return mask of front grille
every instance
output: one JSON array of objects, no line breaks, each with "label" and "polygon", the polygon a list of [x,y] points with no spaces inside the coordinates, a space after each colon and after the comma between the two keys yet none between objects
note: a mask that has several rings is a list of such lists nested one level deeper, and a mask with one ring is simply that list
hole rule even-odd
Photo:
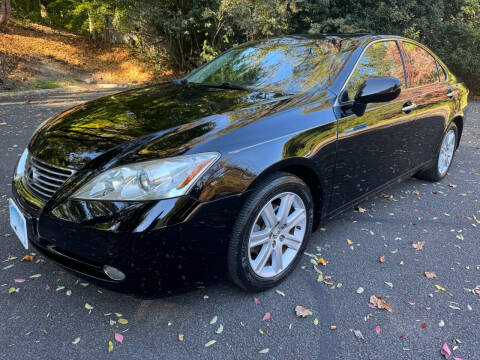
[{"label": "front grille", "polygon": [[29,155],[26,162],[25,173],[24,179],[27,186],[34,194],[44,200],[48,200],[67,179],[75,173],[75,170],[50,165],[36,159]]}]

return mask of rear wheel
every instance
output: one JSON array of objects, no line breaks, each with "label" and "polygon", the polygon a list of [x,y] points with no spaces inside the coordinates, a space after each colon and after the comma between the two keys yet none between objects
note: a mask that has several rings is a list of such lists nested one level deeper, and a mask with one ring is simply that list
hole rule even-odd
[{"label": "rear wheel", "polygon": [[230,279],[243,289],[255,291],[266,289],[278,284],[293,270],[305,248],[307,237],[311,232],[313,220],[313,202],[308,186],[298,177],[284,173],[278,173],[263,182],[250,196],[241,211],[235,225],[229,247],[228,260],[228,270]]},{"label": "rear wheel", "polygon": [[445,177],[452,163],[455,154],[458,134],[458,130],[456,124],[452,122],[449,126],[442,139],[439,149],[433,162],[431,166],[427,169],[421,171],[415,175],[419,178],[424,179],[430,181],[438,181]]}]

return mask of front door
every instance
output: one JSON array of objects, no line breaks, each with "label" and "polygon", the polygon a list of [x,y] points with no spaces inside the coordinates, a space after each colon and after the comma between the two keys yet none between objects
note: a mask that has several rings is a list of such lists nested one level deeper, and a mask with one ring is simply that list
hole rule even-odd
[{"label": "front door", "polygon": [[[405,90],[405,78],[404,69],[397,42],[393,40],[374,42],[365,50],[345,88],[340,96],[341,101],[336,110],[338,122],[337,161],[330,210],[338,209],[373,191],[382,185],[396,178],[412,167],[412,137],[415,131],[414,113],[408,109],[408,94]],[[368,104],[365,113],[361,116],[355,115],[352,111],[353,98],[360,86],[367,77],[388,76],[398,78],[402,83],[402,91],[397,99],[388,102]]]}]

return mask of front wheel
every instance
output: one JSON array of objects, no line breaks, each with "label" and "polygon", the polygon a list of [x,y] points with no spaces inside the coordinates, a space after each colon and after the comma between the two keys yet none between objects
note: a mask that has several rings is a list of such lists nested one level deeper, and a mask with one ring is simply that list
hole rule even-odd
[{"label": "front wheel", "polygon": [[438,181],[445,177],[452,163],[455,154],[457,142],[458,134],[458,129],[455,123],[452,122],[449,126],[443,137],[438,151],[432,165],[427,169],[421,171],[415,175],[419,178],[424,179],[430,181]]},{"label": "front wheel", "polygon": [[293,270],[305,248],[307,238],[311,232],[313,220],[313,202],[309,188],[302,180],[295,176],[285,173],[277,173],[260,184],[247,200],[236,221],[229,246],[227,265],[230,279],[236,284],[246,290],[255,291],[263,290],[279,284]]}]

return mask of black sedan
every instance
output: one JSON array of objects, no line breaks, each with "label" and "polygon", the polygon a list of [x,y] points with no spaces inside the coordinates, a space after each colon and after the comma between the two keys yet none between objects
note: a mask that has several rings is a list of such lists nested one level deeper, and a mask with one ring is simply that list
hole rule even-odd
[{"label": "black sedan", "polygon": [[430,50],[415,41],[393,36],[351,35],[291,36],[244,44],[227,51],[182,79],[119,93],[82,104],[49,119],[37,129],[19,161],[13,180],[13,197],[10,201],[10,223],[25,248],[34,248],[71,270],[117,289],[152,285],[162,287],[162,280],[200,258],[210,259],[204,264],[219,266],[234,283],[247,290],[261,290],[278,284],[293,270],[305,248],[310,233],[322,222],[396,182],[413,175],[432,181],[439,181],[447,174],[462,134],[468,91]]}]

